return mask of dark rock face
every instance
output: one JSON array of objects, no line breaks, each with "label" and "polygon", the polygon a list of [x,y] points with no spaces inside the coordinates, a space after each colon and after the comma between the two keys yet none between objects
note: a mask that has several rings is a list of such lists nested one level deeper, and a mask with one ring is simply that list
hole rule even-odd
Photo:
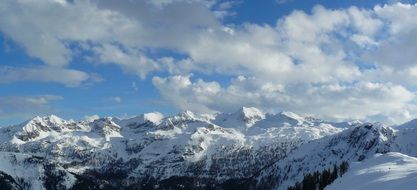
[{"label": "dark rock face", "polygon": [[14,178],[7,174],[3,172],[0,172],[0,189],[5,190],[23,190],[23,187],[18,184],[15,180]]}]

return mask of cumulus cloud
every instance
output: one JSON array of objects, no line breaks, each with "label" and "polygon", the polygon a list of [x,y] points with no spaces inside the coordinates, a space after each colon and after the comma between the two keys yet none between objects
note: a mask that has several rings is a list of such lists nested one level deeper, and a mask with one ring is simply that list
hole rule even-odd
[{"label": "cumulus cloud", "polygon": [[93,51],[97,57],[99,63],[110,63],[119,65],[125,72],[136,74],[143,79],[145,78],[147,73],[156,71],[160,70],[158,63],[154,60],[149,58],[144,55],[139,51],[133,49],[123,50],[114,45],[106,44],[101,45],[103,46],[93,48]]},{"label": "cumulus cloud", "polygon": [[189,76],[179,76],[164,78],[154,77],[153,82],[160,92],[162,96],[175,105],[182,109],[190,109],[204,112],[215,112],[218,110],[233,111],[242,106],[256,106],[271,111],[295,110],[299,113],[306,114],[312,114],[321,118],[345,120],[346,119],[361,119],[391,115],[397,115],[396,121],[399,121],[410,118],[406,114],[400,119],[397,113],[402,112],[410,106],[407,104],[415,98],[414,94],[401,86],[388,83],[381,83],[361,82],[344,85],[339,84],[311,85],[284,86],[257,80],[256,78],[246,78],[241,76],[232,80],[230,86],[222,87],[216,82],[207,82],[200,79],[192,81]]},{"label": "cumulus cloud", "polygon": [[210,0],[185,1],[181,0],[167,1],[130,1],[126,0],[118,1],[101,0],[97,1],[61,1],[56,0],[39,2],[7,0],[0,5],[0,31],[6,36],[12,39],[24,49],[28,55],[42,60],[45,64],[59,68],[65,67],[70,63],[78,48],[70,47],[76,43],[82,51],[92,51],[98,61],[104,63],[111,63],[119,65],[129,73],[134,73],[143,78],[150,72],[160,71],[157,61],[150,58],[145,54],[147,48],[168,48],[178,51],[182,51],[184,45],[193,43],[200,33],[208,28],[220,26],[220,22],[216,16],[216,11],[224,11],[231,7],[221,5],[228,2],[220,3]]},{"label": "cumulus cloud", "polygon": [[175,47],[182,43],[191,42],[191,35],[196,34],[199,29],[216,25],[218,22],[209,8],[198,2],[193,3],[180,1],[173,3],[168,3],[160,10],[153,7],[152,3],[144,1],[109,1],[105,0],[99,1],[44,1],[40,2],[28,1],[18,1],[6,0],[0,7],[1,12],[0,29],[5,35],[10,37],[21,45],[27,50],[28,54],[38,58],[51,65],[60,66],[67,64],[71,60],[72,52],[69,46],[70,42],[91,42],[100,44],[108,42],[116,42],[128,47],[142,47],[146,46],[159,47]]},{"label": "cumulus cloud", "polygon": [[[154,83],[165,98],[171,102],[181,102],[175,106],[182,108],[192,108],[196,110],[229,110],[232,106],[249,104],[272,110],[283,110],[288,109],[296,112],[310,114],[331,119],[358,119],[373,118],[394,123],[408,120],[415,109],[414,97],[416,57],[412,53],[416,46],[413,39],[416,24],[410,23],[405,25],[397,24],[402,22],[399,18],[412,18],[417,6],[398,3],[368,10],[353,7],[346,9],[330,10],[320,6],[315,7],[310,15],[299,10],[277,21],[277,26],[247,24],[241,28],[232,28],[224,32],[218,31],[204,37],[203,41],[190,48],[190,55],[196,63],[211,65],[214,72],[250,76],[244,86],[256,82],[255,88],[244,88],[233,83],[229,86],[220,89],[218,82],[209,82],[210,89],[216,89],[215,95],[203,93],[196,89],[204,89],[201,85],[207,83],[200,80],[194,83],[187,78],[177,76],[163,79],[155,78]],[[282,86],[281,90],[272,92],[266,91],[264,85],[271,84],[277,86]],[[394,14],[398,11],[399,16]]]},{"label": "cumulus cloud", "polygon": [[[50,68],[60,69],[65,79],[45,76],[41,77],[41,81],[52,81],[75,87],[92,77],[88,73],[67,69],[77,50],[85,51],[90,61],[100,64],[114,64],[119,66],[127,73],[135,74],[141,78],[153,77],[153,83],[163,97],[178,108],[199,111],[227,111],[243,105],[257,106],[273,110],[289,109],[296,112],[313,114],[322,117],[338,119],[376,117],[387,117],[391,114],[401,112],[398,117],[411,115],[417,74],[415,34],[417,30],[416,16],[417,5],[396,3],[367,9],[352,6],[344,9],[328,9],[319,5],[308,12],[296,10],[271,24],[246,23],[239,25],[224,23],[223,17],[231,14],[234,3],[208,0],[113,1],[109,0],[89,1],[18,1],[6,0],[0,7],[0,31],[23,47],[29,55],[41,59]],[[11,82],[21,80],[17,75],[28,81],[43,73],[31,68],[5,73],[3,80]],[[228,86],[219,81],[190,80],[190,73],[225,76],[233,79]],[[173,52],[176,56],[159,55],[158,50]],[[168,77],[154,77],[160,73],[172,75]],[[36,73],[26,75],[18,73]]]}]

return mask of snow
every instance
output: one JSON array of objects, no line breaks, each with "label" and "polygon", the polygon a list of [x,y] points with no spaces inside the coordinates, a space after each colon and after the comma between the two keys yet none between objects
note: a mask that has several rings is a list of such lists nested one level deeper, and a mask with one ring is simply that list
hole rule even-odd
[{"label": "snow", "polygon": [[304,118],[292,112],[284,111],[285,112],[281,112],[280,115],[287,116],[285,117],[290,118],[297,121],[302,122],[304,121]]},{"label": "snow", "polygon": [[354,120],[352,121],[335,122],[330,122],[331,125],[335,127],[345,129],[351,127],[357,126],[363,124],[364,122],[357,120]]},{"label": "snow", "polygon": [[249,128],[254,125],[257,121],[265,119],[265,115],[263,112],[256,108],[252,107],[242,107],[237,111],[233,113],[221,113],[216,116],[216,117],[212,122],[216,125],[230,128],[234,128],[242,130]]},{"label": "snow", "polygon": [[144,114],[144,120],[146,121],[150,121],[158,125],[158,123],[159,125],[164,116],[162,113],[158,112],[153,112],[151,113]]},{"label": "snow", "polygon": [[392,152],[385,154],[376,154],[374,157],[364,161],[351,163],[348,171],[344,176],[340,177],[329,186],[325,190],[337,190],[341,189],[360,190],[378,189],[379,190],[391,190],[395,189],[408,190],[415,190],[417,182],[417,158],[412,157],[396,152]]},{"label": "snow", "polygon": [[414,120],[411,120],[407,122],[397,126],[395,126],[396,129],[400,129],[413,128],[417,128],[417,119],[412,119]]},{"label": "snow", "polygon": [[188,143],[188,147],[200,147],[203,149],[200,151],[196,151],[193,156],[186,157],[188,160],[194,162],[202,159],[203,156],[210,157],[218,150],[219,146],[235,145],[239,146],[243,146],[245,140],[244,135],[232,129],[224,129],[224,130],[220,127],[214,125],[210,128],[198,128],[196,132],[192,134]]},{"label": "snow", "polygon": [[254,107],[242,107],[240,111],[238,112],[241,112],[244,116],[244,117],[248,118],[252,118],[261,119],[265,118],[265,114],[260,110]]},{"label": "snow", "polygon": [[283,112],[276,114],[266,114],[265,118],[257,122],[249,129],[245,133],[250,140],[261,140],[262,144],[269,143],[279,142],[294,141],[308,141],[321,138],[323,137],[341,132],[343,129],[334,127],[334,126],[329,124],[324,121],[320,122],[310,122],[303,117],[298,115],[291,112]]},{"label": "snow", "polygon": [[121,126],[133,125],[137,125],[142,124],[149,121],[150,122],[154,123],[155,125],[159,125],[164,117],[162,113],[156,112],[150,112],[152,113],[148,113],[142,114],[138,116],[126,119],[124,119],[118,122]]},{"label": "snow", "polygon": [[[271,145],[276,142],[298,141],[300,140],[307,141],[343,131],[328,124],[309,122],[302,117],[290,112],[276,115],[264,114],[260,109],[243,107],[236,112],[229,114],[221,114],[212,120],[205,117],[200,118],[190,111],[185,111],[173,116],[164,118],[159,112],[142,114],[138,116],[121,120],[110,117],[98,119],[91,121],[70,122],[61,119],[56,116],[42,117],[37,117],[21,125],[9,128],[9,132],[0,138],[4,143],[9,142],[23,151],[30,151],[37,150],[37,147],[49,147],[52,151],[60,156],[57,160],[68,162],[68,158],[62,157],[74,151],[84,151],[109,150],[125,160],[137,156],[151,157],[157,154],[163,156],[173,149],[173,146],[164,146],[168,144],[186,148],[194,146],[202,147],[202,151],[197,152],[193,150],[193,157],[189,156],[188,159],[195,161],[202,159],[204,155],[208,156],[226,146],[242,147],[246,146],[258,148]],[[143,149],[139,155],[130,155],[124,150],[128,147],[142,146],[155,140],[162,141],[151,143]],[[15,136],[28,131],[35,131],[39,134],[34,138],[24,141]],[[150,121],[156,127],[130,127],[140,125]],[[220,125],[213,124],[222,119],[227,120]],[[39,128],[39,123],[47,129],[46,131]],[[61,130],[57,131],[53,129],[58,125]],[[254,126],[246,129],[245,126]],[[243,125],[244,128],[238,127]]]},{"label": "snow", "polygon": [[[15,179],[20,178],[24,180],[30,185],[27,189],[36,190],[42,190],[46,189],[44,186],[43,176],[44,178],[44,164],[40,161],[28,161],[33,158],[31,155],[25,154],[16,153],[0,152],[0,171],[1,171],[11,176]],[[72,187],[75,183],[76,178],[72,175],[66,172],[65,173],[64,179],[63,183],[68,189]]]},{"label": "snow", "polygon": [[[384,149],[379,144],[390,143],[391,149],[411,155],[417,154],[415,144],[417,137],[417,130],[410,129],[393,132],[381,125],[370,129],[363,127],[355,134],[356,126],[360,123],[350,122],[329,122],[288,112],[273,114],[264,113],[258,109],[243,107],[234,113],[222,113],[215,115],[197,115],[187,110],[176,115],[165,117],[157,112],[141,114],[135,117],[124,119],[109,117],[92,120],[76,121],[66,121],[56,116],[37,117],[23,124],[0,129],[0,148],[4,151],[17,151],[47,158],[57,163],[68,166],[65,170],[81,174],[85,171],[110,167],[119,161],[126,162],[122,167],[129,167],[128,177],[137,178],[146,175],[152,176],[156,179],[166,179],[173,176],[190,175],[195,175],[189,167],[198,165],[198,175],[222,181],[232,178],[249,177],[267,165],[275,163],[274,167],[281,168],[292,166],[294,171],[288,173],[291,179],[283,182],[284,186],[292,185],[306,173],[322,169],[340,161],[341,157],[337,153],[343,152],[344,158],[354,160],[360,155],[372,156],[378,148]],[[362,149],[374,142],[378,145],[367,152]],[[70,185],[75,179],[67,175],[66,185]],[[31,138],[21,138],[21,135],[33,132]],[[217,168],[222,171],[212,171],[211,168]],[[299,167],[303,172],[298,172]]]},{"label": "snow", "polygon": [[417,157],[417,147],[416,149],[417,143],[417,128],[405,128],[400,130],[396,131],[396,137],[393,141],[393,148],[392,146],[393,151],[396,151],[404,153],[411,156]]},{"label": "snow", "polygon": [[284,190],[298,182],[302,181],[303,177],[308,174],[326,169],[331,169],[334,164],[339,165],[343,161],[353,161],[362,160],[371,157],[377,152],[389,152],[389,144],[394,137],[393,130],[387,127],[367,124],[355,127],[351,127],[341,132],[320,138],[304,143],[293,150],[283,159],[277,161],[272,165],[261,172],[257,179],[261,182],[265,180],[269,181],[273,180],[278,184],[275,188],[278,190]]},{"label": "snow", "polygon": [[55,115],[51,115],[45,118],[48,120],[50,121],[48,122],[54,123],[58,125],[61,125],[65,123],[65,121],[57,116]]},{"label": "snow", "polygon": [[1,164],[0,165],[0,170],[14,177],[24,177],[25,179],[34,180],[38,180],[40,179],[36,179],[40,176],[40,168],[33,168],[25,166],[13,164],[13,162],[19,163],[24,161],[25,159],[30,157],[29,155],[21,154],[12,154],[1,152],[0,155]]}]

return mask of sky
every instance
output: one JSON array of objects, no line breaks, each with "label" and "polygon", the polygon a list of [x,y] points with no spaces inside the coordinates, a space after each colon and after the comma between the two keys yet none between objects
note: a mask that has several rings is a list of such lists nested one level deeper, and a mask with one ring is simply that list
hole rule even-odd
[{"label": "sky", "polygon": [[243,106],[252,106],[271,113],[288,111],[334,121],[347,120],[360,120],[379,121],[391,124],[398,124],[417,117],[416,85],[417,81],[417,1],[333,0],[308,1],[294,0],[229,0],[118,0],[47,0],[43,1],[25,0],[3,0],[0,4],[0,126],[19,123],[34,116],[54,114],[66,119],[81,119],[93,116],[112,116],[125,117],[156,111],[169,115],[184,110],[190,110],[198,114],[222,112],[232,112]]}]

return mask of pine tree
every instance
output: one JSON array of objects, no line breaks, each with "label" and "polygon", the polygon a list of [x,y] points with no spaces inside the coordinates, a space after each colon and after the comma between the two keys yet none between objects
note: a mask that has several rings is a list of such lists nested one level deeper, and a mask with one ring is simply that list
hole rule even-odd
[{"label": "pine tree", "polygon": [[349,166],[348,162],[345,161],[344,160],[340,166],[340,176],[341,176],[347,172]]},{"label": "pine tree", "polygon": [[343,174],[347,172],[349,166],[348,162],[344,161],[339,166],[335,165],[333,165],[333,169],[332,170],[328,169],[323,170],[321,173],[318,171],[313,172],[315,173],[310,173],[306,175],[304,175],[304,177],[301,183],[297,182],[294,186],[288,187],[289,190],[316,190],[318,186],[318,190],[323,190],[326,186],[332,183],[338,176],[342,176]]},{"label": "pine tree", "polygon": [[338,176],[338,166],[337,168],[336,164],[334,164],[332,174],[331,172],[330,178],[328,182],[328,184],[332,183]]},{"label": "pine tree", "polygon": [[319,189],[324,189],[324,188],[328,183],[330,176],[330,170],[329,172],[326,168],[322,173],[320,180],[319,187]]},{"label": "pine tree", "polygon": [[306,176],[305,174],[302,184],[302,189],[305,190],[315,190],[315,185],[314,176],[311,174],[307,174]]}]

